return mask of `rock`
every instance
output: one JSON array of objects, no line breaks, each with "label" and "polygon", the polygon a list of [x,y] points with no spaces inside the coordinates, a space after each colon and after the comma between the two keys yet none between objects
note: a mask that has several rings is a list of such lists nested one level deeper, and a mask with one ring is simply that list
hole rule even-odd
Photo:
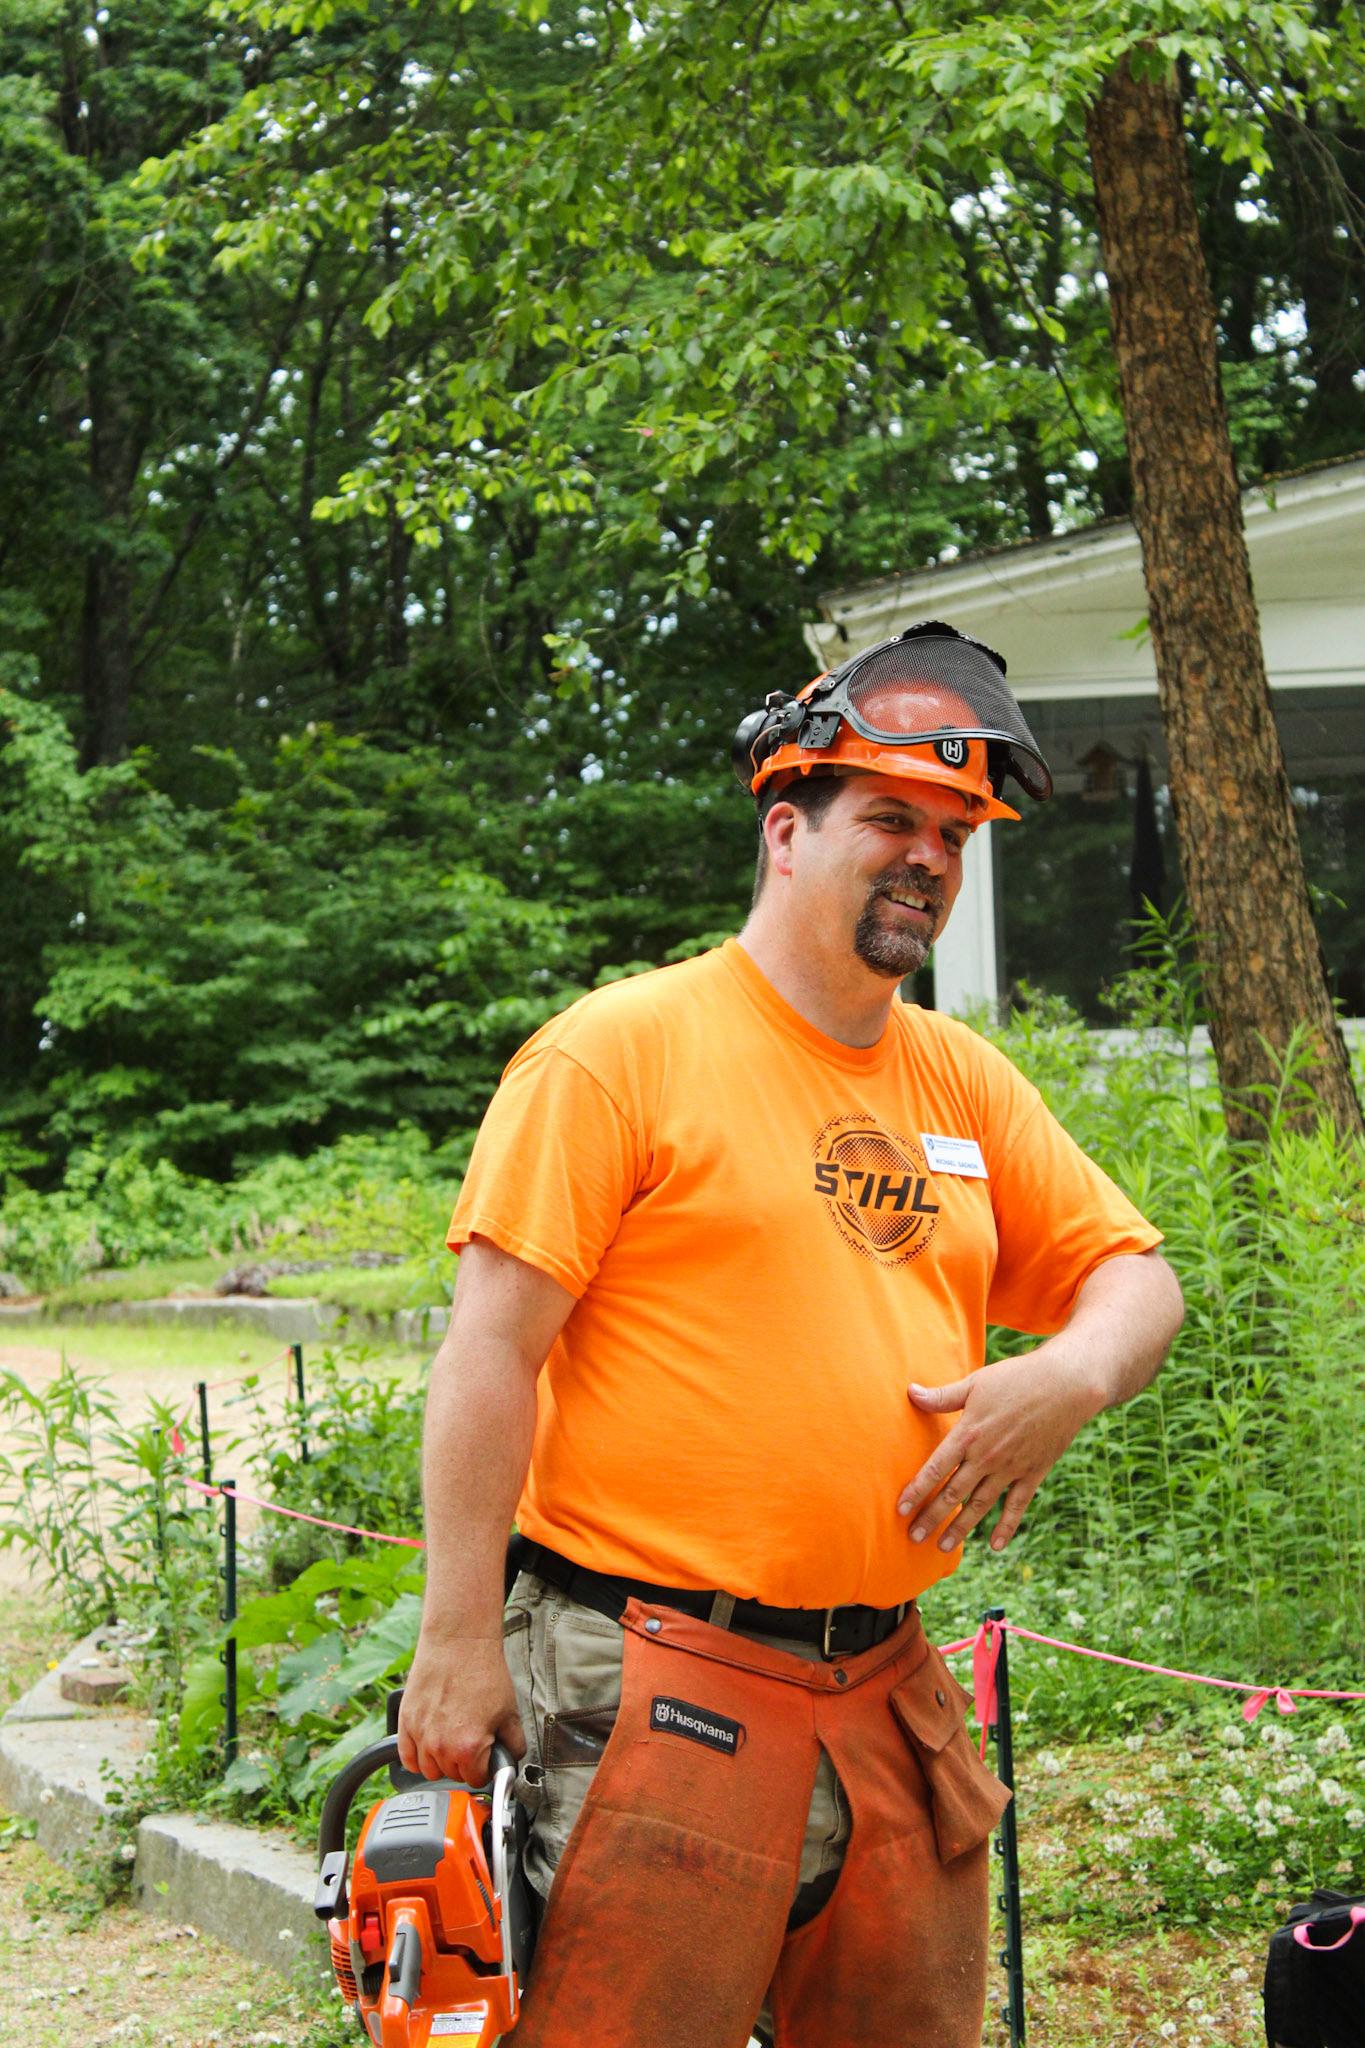
[{"label": "rock", "polygon": [[267,1295],[270,1281],[279,1278],[310,1274],[331,1269],[340,1264],[354,1268],[371,1269],[403,1263],[404,1254],[362,1250],[323,1259],[254,1261],[229,1268],[215,1284],[214,1292],[220,1296],[243,1295],[261,1298]]},{"label": "rock", "polygon": [[269,1282],[274,1270],[266,1265],[258,1263],[229,1268],[215,1284],[215,1293],[220,1296],[231,1295],[266,1296]]},{"label": "rock", "polygon": [[112,1704],[126,1697],[131,1682],[129,1673],[117,1666],[109,1665],[95,1671],[80,1668],[62,1670],[60,1685],[62,1697],[73,1704],[93,1706]]}]

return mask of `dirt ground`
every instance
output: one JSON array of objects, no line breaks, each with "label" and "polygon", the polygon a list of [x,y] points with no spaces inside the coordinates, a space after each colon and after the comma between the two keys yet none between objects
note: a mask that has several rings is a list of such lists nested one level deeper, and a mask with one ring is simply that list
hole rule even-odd
[{"label": "dirt ground", "polygon": [[83,1900],[79,1875],[60,1870],[0,1814],[0,1971],[7,1986],[13,2038],[29,2048],[152,2048],[266,2048],[266,2043],[315,2048],[359,2040],[352,2021],[336,1999],[330,2024],[313,1995],[292,1992],[283,1978],[262,1970],[187,1927],[162,1925],[121,1902],[101,1908],[82,1925]]}]

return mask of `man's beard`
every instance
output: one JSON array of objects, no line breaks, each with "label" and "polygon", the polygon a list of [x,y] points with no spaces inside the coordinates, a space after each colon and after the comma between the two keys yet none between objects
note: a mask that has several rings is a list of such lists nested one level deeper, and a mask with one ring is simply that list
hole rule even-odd
[{"label": "man's beard", "polygon": [[[924,868],[898,867],[883,874],[872,885],[854,933],[854,950],[858,958],[880,975],[899,980],[923,967],[942,921],[944,902],[943,882]],[[893,914],[889,917],[878,911],[879,901],[893,891],[923,895],[933,920],[931,928],[922,929]]]}]

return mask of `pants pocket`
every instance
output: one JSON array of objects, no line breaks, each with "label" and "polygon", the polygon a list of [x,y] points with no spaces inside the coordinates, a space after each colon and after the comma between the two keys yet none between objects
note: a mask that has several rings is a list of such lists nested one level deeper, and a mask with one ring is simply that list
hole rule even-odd
[{"label": "pants pocket", "polygon": [[540,1804],[543,1770],[539,1734],[540,1727],[532,1679],[530,1645],[532,1625],[532,1615],[523,1609],[509,1608],[503,1621],[503,1649],[513,1685],[527,1748],[519,1769],[516,1791],[521,1804],[534,1814]]},{"label": "pants pocket", "polygon": [[890,1703],[923,1770],[929,1788],[934,1828],[940,1861],[950,1862],[989,1836],[1011,1795],[977,1755],[965,1728],[967,1696],[950,1673],[938,1651],[931,1646],[924,1662],[890,1694]]}]

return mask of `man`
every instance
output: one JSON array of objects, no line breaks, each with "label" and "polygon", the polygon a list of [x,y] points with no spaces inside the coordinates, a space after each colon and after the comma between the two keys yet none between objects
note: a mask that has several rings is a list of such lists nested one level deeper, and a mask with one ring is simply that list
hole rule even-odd
[{"label": "man", "polygon": [[[523,2048],[741,2048],[760,2011],[779,2048],[975,2048],[985,1993],[987,1838],[1005,1797],[965,1737],[962,1693],[924,1637],[913,1601],[955,1564],[963,1538],[1003,1499],[991,1545],[1008,1544],[1038,1485],[1086,1420],[1149,1382],[1181,1321],[1180,1295],[1152,1228],[1070,1140],[1008,1061],[964,1026],[896,999],[953,909],[970,832],[988,817],[1018,817],[998,794],[1007,773],[1040,798],[1051,780],[990,649],[930,623],[745,720],[736,759],[760,806],[756,900],[740,937],[711,954],[594,992],[539,1032],[510,1064],[480,1134],[449,1237],[463,1255],[451,1328],[434,1370],[425,1450],[429,1589],[399,1737],[408,1767],[481,1781],[495,1736],[524,1759],[521,1790],[534,1815],[526,1869],[548,1906],[523,2016]],[[1045,1337],[1029,1356],[982,1365],[988,1320]],[[515,1512],[520,1576],[503,1616],[505,1534]]]}]

